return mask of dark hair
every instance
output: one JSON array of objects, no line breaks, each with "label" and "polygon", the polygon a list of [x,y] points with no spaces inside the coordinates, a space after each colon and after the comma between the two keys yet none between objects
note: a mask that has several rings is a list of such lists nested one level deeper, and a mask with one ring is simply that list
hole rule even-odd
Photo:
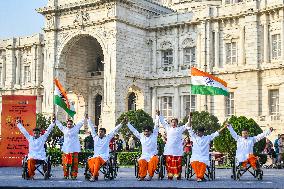
[{"label": "dark hair", "polygon": [[205,132],[205,128],[203,127],[201,127],[197,129],[199,132]]},{"label": "dark hair", "polygon": [[143,129],[143,131],[147,130],[152,132],[153,130],[153,128],[152,127],[147,125],[148,126],[144,126]]},{"label": "dark hair", "polygon": [[73,120],[71,119],[67,119],[67,122],[69,122],[73,123]]},{"label": "dark hair", "polygon": [[106,129],[104,128],[100,128],[99,130],[104,132],[105,133],[106,133]]},{"label": "dark hair", "polygon": [[42,131],[38,128],[34,128],[33,131],[36,132],[36,131],[40,132]]},{"label": "dark hair", "polygon": [[171,121],[171,123],[174,119],[178,124],[178,119],[177,118],[172,118]]},{"label": "dark hair", "polygon": [[248,132],[249,131],[248,128],[244,128],[244,129],[241,130],[243,131],[247,131]]}]

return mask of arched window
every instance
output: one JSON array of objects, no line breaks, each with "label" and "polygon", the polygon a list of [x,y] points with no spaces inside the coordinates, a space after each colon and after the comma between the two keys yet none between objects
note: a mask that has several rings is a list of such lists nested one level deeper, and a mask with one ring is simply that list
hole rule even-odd
[{"label": "arched window", "polygon": [[133,92],[129,94],[128,99],[128,111],[133,110],[135,111],[136,109],[136,96],[134,92]]}]

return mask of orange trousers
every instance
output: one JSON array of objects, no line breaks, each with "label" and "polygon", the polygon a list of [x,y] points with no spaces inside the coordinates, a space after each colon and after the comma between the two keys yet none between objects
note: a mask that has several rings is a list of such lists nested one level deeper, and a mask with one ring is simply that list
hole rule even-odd
[{"label": "orange trousers", "polygon": [[147,170],[148,172],[150,177],[153,177],[156,169],[157,169],[157,165],[159,161],[158,157],[157,156],[153,156],[148,163],[145,159],[142,159],[138,161],[139,167],[139,177],[141,178],[145,178],[147,174]]},{"label": "orange trousers", "polygon": [[[31,158],[32,159],[28,159],[27,163],[28,169],[28,176],[29,178],[34,176],[35,174],[36,167],[37,161],[41,161],[43,160],[39,160]],[[44,173],[46,170],[47,172],[47,167],[45,163],[43,166]]]},{"label": "orange trousers", "polygon": [[193,161],[191,164],[192,167],[196,175],[196,178],[199,179],[203,179],[204,177],[204,175],[206,171],[206,164],[202,162],[197,161]]},{"label": "orange trousers", "polygon": [[70,173],[71,177],[77,177],[78,171],[78,152],[74,152],[74,153],[63,154],[62,157],[62,163],[63,167],[64,177],[69,177],[69,168],[71,168]]},{"label": "orange trousers", "polygon": [[92,158],[88,160],[88,166],[90,171],[92,175],[92,176],[97,177],[99,176],[99,172],[100,168],[104,163],[105,165],[105,161],[100,157],[94,157],[96,158]]},{"label": "orange trousers", "polygon": [[247,163],[249,163],[252,167],[253,169],[257,169],[256,165],[257,157],[252,154],[249,154],[249,157],[246,161],[242,162],[242,167],[246,168],[247,167]]}]

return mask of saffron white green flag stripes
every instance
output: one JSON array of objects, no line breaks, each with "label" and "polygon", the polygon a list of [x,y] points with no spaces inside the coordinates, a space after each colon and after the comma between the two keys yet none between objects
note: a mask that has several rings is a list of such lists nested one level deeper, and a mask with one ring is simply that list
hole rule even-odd
[{"label": "saffron white green flag stripes", "polygon": [[54,81],[55,85],[54,96],[54,103],[64,109],[69,116],[73,118],[76,113],[70,106],[67,96],[67,94],[66,92],[60,83],[56,78]]},{"label": "saffron white green flag stripes", "polygon": [[213,95],[222,95],[227,96],[229,95],[226,82],[219,78],[209,74],[209,73],[201,71],[195,68],[191,68],[191,94]]}]

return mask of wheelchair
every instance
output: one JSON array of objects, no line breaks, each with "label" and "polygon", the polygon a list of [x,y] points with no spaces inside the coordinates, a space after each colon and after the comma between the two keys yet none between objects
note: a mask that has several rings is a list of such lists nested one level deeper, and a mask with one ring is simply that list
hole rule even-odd
[{"label": "wheelchair", "polygon": [[263,171],[260,169],[261,167],[258,157],[256,164],[257,170],[253,170],[251,165],[249,163],[247,167],[243,169],[241,164],[238,162],[236,158],[234,158],[232,164],[232,173],[231,178],[235,180],[239,181],[241,177],[242,176],[247,172],[249,172],[253,177],[259,179],[257,180],[262,180],[263,178]]},{"label": "wheelchair", "polygon": [[[45,180],[49,179],[51,176],[51,160],[50,156],[47,156],[47,161],[43,160],[36,160],[36,166],[35,164],[36,171],[37,171],[43,176]],[[26,180],[28,180],[29,179],[28,174],[28,157],[27,155],[23,157],[22,164],[22,178]],[[46,169],[46,171],[44,171],[44,166]]]},{"label": "wheelchair", "polygon": [[[165,177],[165,173],[166,169],[165,164],[165,159],[162,154],[161,156],[160,154],[159,159],[159,160],[157,168],[155,171],[155,175],[156,174],[158,175],[158,179],[161,180]],[[139,168],[138,159],[140,158],[137,158],[136,157],[134,166],[135,170],[135,177],[138,178],[139,178]]]},{"label": "wheelchair", "polygon": [[[116,155],[111,154],[108,160],[100,167],[100,171],[104,176],[104,180],[114,180],[117,176],[118,169],[117,162],[115,156]],[[89,169],[88,163],[88,159],[93,158],[91,157],[90,157],[86,159],[85,164],[85,170],[84,174],[85,176],[85,180],[87,180],[89,181],[92,175]]]},{"label": "wheelchair", "polygon": [[[204,176],[209,180],[215,180],[216,176],[215,175],[215,161],[212,157],[210,153],[209,157],[210,163],[209,167],[207,164],[206,168],[206,171]],[[190,162],[190,155],[187,155],[186,159],[185,170],[185,178],[188,180],[194,176],[195,174]]]}]

